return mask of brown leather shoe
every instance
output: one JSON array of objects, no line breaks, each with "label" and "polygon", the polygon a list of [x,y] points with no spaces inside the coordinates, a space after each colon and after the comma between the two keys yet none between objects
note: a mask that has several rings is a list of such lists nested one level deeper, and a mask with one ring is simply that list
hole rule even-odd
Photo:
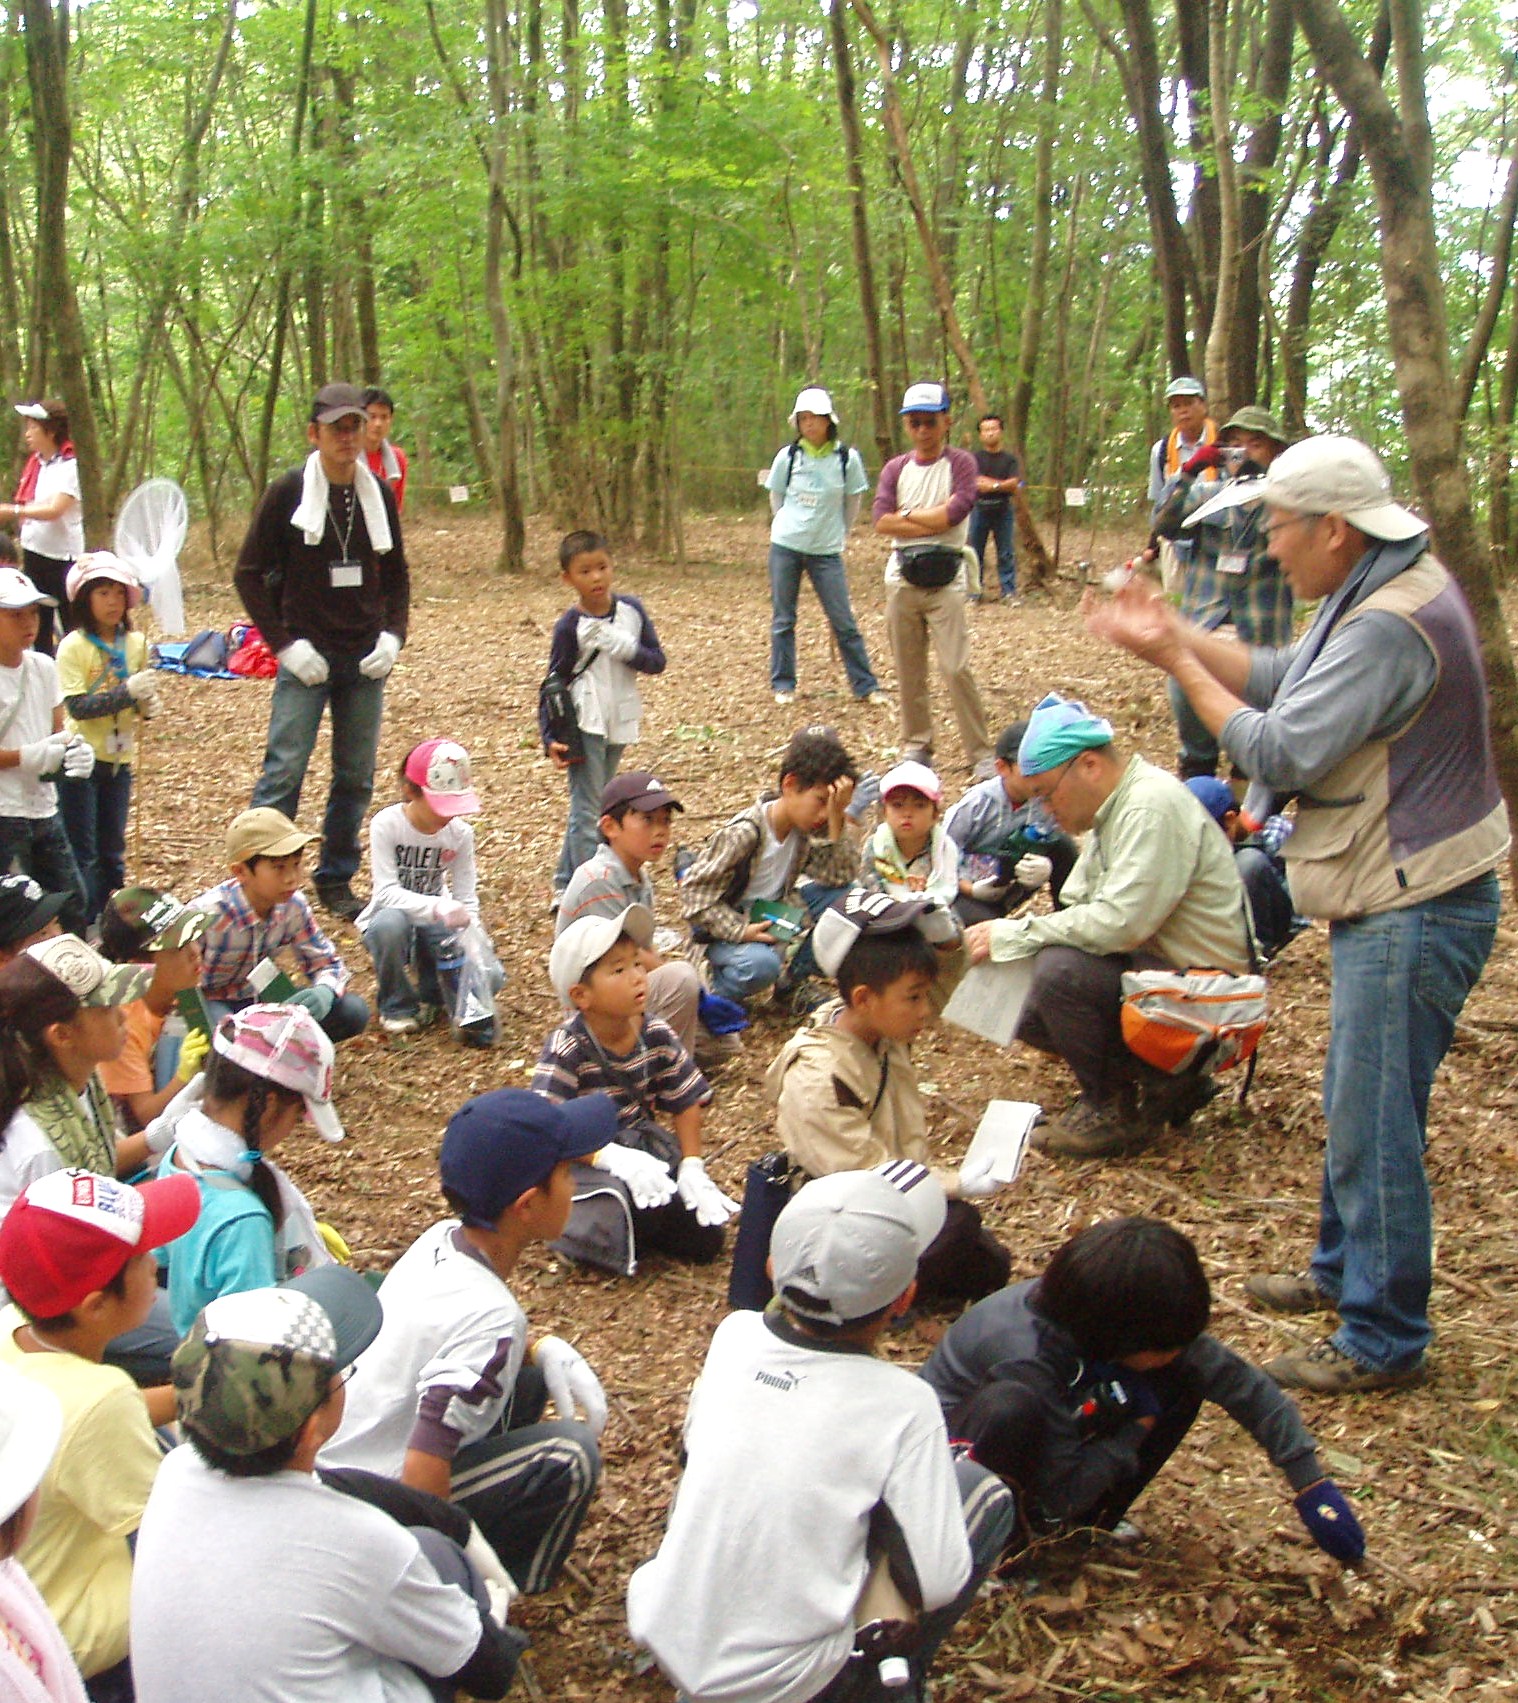
[{"label": "brown leather shoe", "polygon": [[1281,1356],[1265,1364],[1263,1370],[1282,1388],[1303,1390],[1322,1395],[1339,1395],[1405,1387],[1423,1382],[1427,1368],[1421,1360],[1412,1366],[1392,1371],[1382,1371],[1364,1365],[1342,1351],[1329,1339],[1324,1339],[1309,1349]]},{"label": "brown leather shoe", "polygon": [[1336,1303],[1320,1290],[1309,1274],[1289,1274],[1273,1273],[1253,1276],[1245,1281],[1245,1291],[1252,1299],[1273,1312],[1290,1315],[1298,1315],[1337,1311]]},{"label": "brown leather shoe", "polygon": [[1139,1121],[1131,1101],[1120,1096],[1098,1105],[1082,1097],[1058,1117],[1036,1127],[1031,1138],[1033,1145],[1053,1155],[1075,1159],[1105,1158],[1135,1152],[1146,1146],[1156,1138],[1159,1129]]}]

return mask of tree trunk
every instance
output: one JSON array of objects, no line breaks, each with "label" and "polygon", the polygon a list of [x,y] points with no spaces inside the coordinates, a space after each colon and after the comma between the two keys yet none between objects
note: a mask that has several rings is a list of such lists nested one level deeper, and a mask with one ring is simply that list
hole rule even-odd
[{"label": "tree trunk", "polygon": [[1297,16],[1319,68],[1358,127],[1376,189],[1380,253],[1388,330],[1414,486],[1430,525],[1439,557],[1461,583],[1479,629],[1490,695],[1492,736],[1499,776],[1510,813],[1518,814],[1518,679],[1490,562],[1477,535],[1456,415],[1433,195],[1433,153],[1424,76],[1422,21],[1418,0],[1392,0],[1390,10],[1400,112],[1394,107],[1373,66],[1359,50],[1336,0],[1294,0]]},{"label": "tree trunk", "polygon": [[868,222],[863,157],[852,60],[844,10],[847,0],[830,0],[828,16],[849,194],[851,235],[864,336],[868,382],[871,395],[874,436],[879,465],[883,466],[895,451],[882,346],[879,311]]},{"label": "tree trunk", "polygon": [[495,359],[496,449],[497,485],[501,503],[502,537],[498,568],[502,573],[519,574],[524,571],[525,528],[517,465],[516,358],[502,262],[506,230],[508,161],[506,133],[510,122],[506,68],[508,21],[505,0],[485,0],[487,85],[492,122],[485,146],[489,167],[484,282]]},{"label": "tree trunk", "polygon": [[1237,283],[1238,295],[1228,348],[1228,391],[1241,404],[1264,401],[1270,390],[1261,384],[1260,361],[1263,322],[1268,305],[1262,279],[1261,256],[1271,224],[1272,182],[1283,134],[1283,111],[1289,91],[1295,23],[1290,0],[1266,0],[1263,43],[1254,95],[1261,112],[1251,130],[1239,176],[1239,239],[1242,261]]},{"label": "tree trunk", "polygon": [[1455,407],[1457,419],[1463,423],[1468,413],[1480,370],[1498,320],[1499,313],[1507,293],[1515,219],[1518,215],[1518,148],[1514,150],[1496,219],[1495,248],[1490,262],[1491,270],[1483,300],[1464,352],[1456,385]]},{"label": "tree trunk", "polygon": [[1231,394],[1228,356],[1238,295],[1239,274],[1241,265],[1238,192],[1228,91],[1231,83],[1227,0],[1209,0],[1206,10],[1209,78],[1209,129],[1215,176],[1218,223],[1215,257],[1216,282],[1204,359],[1206,387],[1211,414],[1221,421],[1244,399]]},{"label": "tree trunk", "polygon": [[32,103],[32,130],[37,172],[35,301],[50,334],[57,389],[68,410],[71,436],[77,450],[83,519],[88,543],[95,548],[109,540],[112,518],[106,503],[93,401],[89,385],[83,329],[72,279],[66,227],[68,185],[73,139],[68,87],[70,12],[67,0],[52,6],[48,0],[22,0],[28,78]]},{"label": "tree trunk", "polygon": [[1015,377],[1008,412],[1008,436],[1027,464],[1025,449],[1033,399],[1044,314],[1052,228],[1054,138],[1058,117],[1059,84],[1063,55],[1062,0],[1044,0],[1044,52],[1035,144],[1032,225],[1028,245],[1026,286]]}]

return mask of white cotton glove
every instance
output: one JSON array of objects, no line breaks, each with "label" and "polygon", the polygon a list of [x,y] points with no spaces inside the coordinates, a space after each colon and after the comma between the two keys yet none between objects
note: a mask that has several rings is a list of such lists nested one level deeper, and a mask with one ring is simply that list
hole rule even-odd
[{"label": "white cotton glove", "polygon": [[200,1106],[203,1101],[205,1089],[205,1075],[198,1070],[193,1078],[177,1092],[160,1113],[149,1122],[143,1131],[148,1153],[156,1157],[161,1156],[172,1145],[178,1125],[185,1113]]},{"label": "white cotton glove", "polygon": [[79,734],[72,735],[63,755],[62,771],[66,778],[81,780],[86,779],[92,774],[96,761],[95,751]]},{"label": "white cotton glove", "polygon": [[147,697],[156,696],[160,684],[156,670],[146,669],[130,674],[124,682],[127,691],[135,703]]},{"label": "white cotton glove", "polygon": [[577,1404],[588,1426],[598,1438],[601,1434],[608,1418],[608,1406],[602,1385],[587,1361],[575,1348],[560,1338],[550,1335],[538,1339],[533,1351],[533,1359],[547,1384],[548,1394],[560,1420],[573,1420]]},{"label": "white cotton glove", "polygon": [[872,771],[867,771],[857,777],[851,799],[844,812],[847,819],[857,823],[880,801],[880,777]]},{"label": "white cotton glove", "polygon": [[472,914],[468,908],[455,900],[444,898],[433,902],[433,921],[438,925],[451,930],[459,930],[467,927],[473,919]]},{"label": "white cotton glove", "polygon": [[511,1605],[521,1593],[517,1584],[477,1525],[471,1521],[469,1535],[463,1550],[464,1556],[473,1566],[485,1588],[490,1605],[491,1615],[498,1625],[505,1626]]},{"label": "white cotton glove", "polygon": [[927,941],[936,946],[947,946],[957,941],[963,932],[960,922],[954,911],[934,900],[928,910],[921,914],[917,920],[917,929]]},{"label": "white cotton glove", "polygon": [[966,1200],[986,1198],[998,1192],[1002,1184],[990,1175],[994,1161],[990,1155],[983,1155],[972,1165],[962,1165],[957,1178],[957,1188],[959,1197]]},{"label": "white cotton glove", "polygon": [[970,884],[970,897],[984,903],[994,903],[1005,897],[1009,890],[1009,884],[996,877],[985,877]]},{"label": "white cotton glove", "polygon": [[145,721],[153,720],[161,713],[162,705],[161,699],[156,690],[151,693],[143,695],[135,701],[135,707],[141,719]]},{"label": "white cotton glove", "polygon": [[1050,881],[1053,870],[1052,860],[1037,853],[1028,853],[1021,858],[1014,868],[1014,876],[1019,886],[1028,890],[1040,888]]},{"label": "white cotton glove", "polygon": [[615,626],[611,621],[599,623],[595,630],[598,635],[598,648],[604,653],[625,664],[631,665],[637,649],[637,640],[633,635]]},{"label": "white cotton glove", "polygon": [[277,663],[306,687],[316,687],[326,682],[329,675],[328,663],[314,645],[303,639],[295,639],[277,654]]},{"label": "white cotton glove", "polygon": [[677,1191],[682,1202],[694,1215],[699,1226],[716,1227],[724,1224],[740,1210],[740,1204],[724,1193],[707,1175],[702,1157],[691,1156],[681,1159],[677,1172]]},{"label": "white cotton glove", "polygon": [[676,1194],[676,1185],[665,1164],[651,1154],[616,1143],[609,1143],[594,1156],[592,1163],[622,1181],[629,1191],[635,1207],[645,1210],[666,1205]]},{"label": "white cotton glove", "polygon": [[359,670],[367,679],[382,680],[391,672],[402,648],[402,640],[391,631],[381,631],[373,648],[359,662]]},{"label": "white cotton glove", "polygon": [[58,732],[18,748],[18,768],[27,775],[36,778],[55,773],[63,764],[65,756],[74,735]]}]

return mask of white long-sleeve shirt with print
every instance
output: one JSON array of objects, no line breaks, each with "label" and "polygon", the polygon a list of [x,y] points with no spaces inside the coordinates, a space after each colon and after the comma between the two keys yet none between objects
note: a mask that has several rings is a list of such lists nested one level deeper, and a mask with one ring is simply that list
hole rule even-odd
[{"label": "white long-sleeve shirt with print", "polygon": [[436,923],[439,903],[454,901],[466,907],[476,922],[479,918],[473,827],[464,817],[454,817],[436,834],[426,834],[412,825],[402,804],[395,804],[380,812],[370,824],[372,896],[356,924],[361,931],[381,909],[400,909],[416,923]]}]

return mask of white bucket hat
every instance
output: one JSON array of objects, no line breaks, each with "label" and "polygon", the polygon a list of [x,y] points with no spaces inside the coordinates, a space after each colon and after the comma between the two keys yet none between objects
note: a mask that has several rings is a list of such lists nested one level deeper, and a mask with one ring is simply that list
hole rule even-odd
[{"label": "white bucket hat", "polygon": [[804,412],[829,418],[836,426],[839,422],[829,391],[822,387],[810,386],[799,391],[789,417],[791,425],[795,428],[798,415]]},{"label": "white bucket hat", "polygon": [[27,1501],[43,1478],[61,1437],[62,1413],[57,1400],[48,1388],[8,1367],[0,1366],[0,1522],[8,1519]]}]

